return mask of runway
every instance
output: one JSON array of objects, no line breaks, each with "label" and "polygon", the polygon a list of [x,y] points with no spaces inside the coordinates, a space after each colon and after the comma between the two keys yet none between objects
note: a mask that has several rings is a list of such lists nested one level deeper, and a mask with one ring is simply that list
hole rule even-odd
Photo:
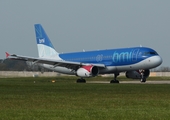
[{"label": "runway", "polygon": [[[141,83],[140,81],[133,80],[135,81],[119,81],[119,84],[170,84],[170,80],[163,80],[157,81],[159,80],[155,81],[146,81],[145,83]],[[110,84],[110,81],[86,81],[86,83],[99,83],[106,84]],[[116,84],[116,83],[115,82],[115,84]]]}]

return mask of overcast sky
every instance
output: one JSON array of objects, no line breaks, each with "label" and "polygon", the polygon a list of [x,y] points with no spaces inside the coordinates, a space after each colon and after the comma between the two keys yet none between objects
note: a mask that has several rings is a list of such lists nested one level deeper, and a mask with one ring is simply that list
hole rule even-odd
[{"label": "overcast sky", "polygon": [[0,42],[1,40],[0,49],[0,58],[5,58],[5,52],[13,53],[21,55],[32,56],[37,57],[38,55],[36,43],[35,39],[34,24],[38,23],[42,24],[45,30],[52,42],[58,52],[67,52],[82,51],[83,49],[88,50],[105,49],[116,48],[131,47],[140,46],[140,45],[152,48],[158,52],[163,59],[163,63],[161,66],[170,66],[170,23],[170,0],[0,0]]}]

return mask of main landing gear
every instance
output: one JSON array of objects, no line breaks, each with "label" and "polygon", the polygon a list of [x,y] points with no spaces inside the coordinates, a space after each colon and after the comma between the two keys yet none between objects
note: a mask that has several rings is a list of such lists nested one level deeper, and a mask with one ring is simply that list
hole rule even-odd
[{"label": "main landing gear", "polygon": [[120,73],[114,73],[114,79],[109,82],[112,83],[118,83],[120,82],[116,79],[119,74]]},{"label": "main landing gear", "polygon": [[[120,73],[114,73],[114,79],[109,82],[112,83],[118,83],[120,82],[116,79],[119,74]],[[79,79],[78,78],[76,82],[79,83],[86,83],[86,80],[82,78]]]},{"label": "main landing gear", "polygon": [[86,83],[86,80],[82,78],[78,79],[77,78],[77,83]]}]

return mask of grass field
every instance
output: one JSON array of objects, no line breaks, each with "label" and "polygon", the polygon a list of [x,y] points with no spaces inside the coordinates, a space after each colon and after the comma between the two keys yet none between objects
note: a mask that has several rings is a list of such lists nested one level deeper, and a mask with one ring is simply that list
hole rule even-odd
[{"label": "grass field", "polygon": [[[160,84],[162,85],[154,84],[107,84],[79,84],[75,83],[75,77],[60,77],[58,78],[0,78],[0,120],[145,120],[166,120],[170,119],[170,84]],[[100,78],[94,78],[98,80],[100,79],[109,80],[108,78]],[[56,82],[52,84],[51,80],[56,80]],[[126,78],[119,78],[124,80]]]}]

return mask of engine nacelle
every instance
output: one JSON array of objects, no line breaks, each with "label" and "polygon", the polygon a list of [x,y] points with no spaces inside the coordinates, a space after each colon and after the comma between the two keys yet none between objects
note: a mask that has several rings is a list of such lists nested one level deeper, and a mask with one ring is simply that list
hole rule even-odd
[{"label": "engine nacelle", "polygon": [[[142,78],[142,74],[141,74],[140,70],[136,70],[138,71],[127,71],[126,74],[127,79],[128,78],[137,79],[141,79]],[[144,70],[143,75],[143,77],[147,78],[147,76],[148,78],[150,74],[150,70]]]},{"label": "engine nacelle", "polygon": [[76,74],[78,75],[76,76],[83,77],[92,77],[97,76],[99,72],[98,67],[90,65],[86,65],[88,66],[82,66],[82,67],[78,69]]}]

